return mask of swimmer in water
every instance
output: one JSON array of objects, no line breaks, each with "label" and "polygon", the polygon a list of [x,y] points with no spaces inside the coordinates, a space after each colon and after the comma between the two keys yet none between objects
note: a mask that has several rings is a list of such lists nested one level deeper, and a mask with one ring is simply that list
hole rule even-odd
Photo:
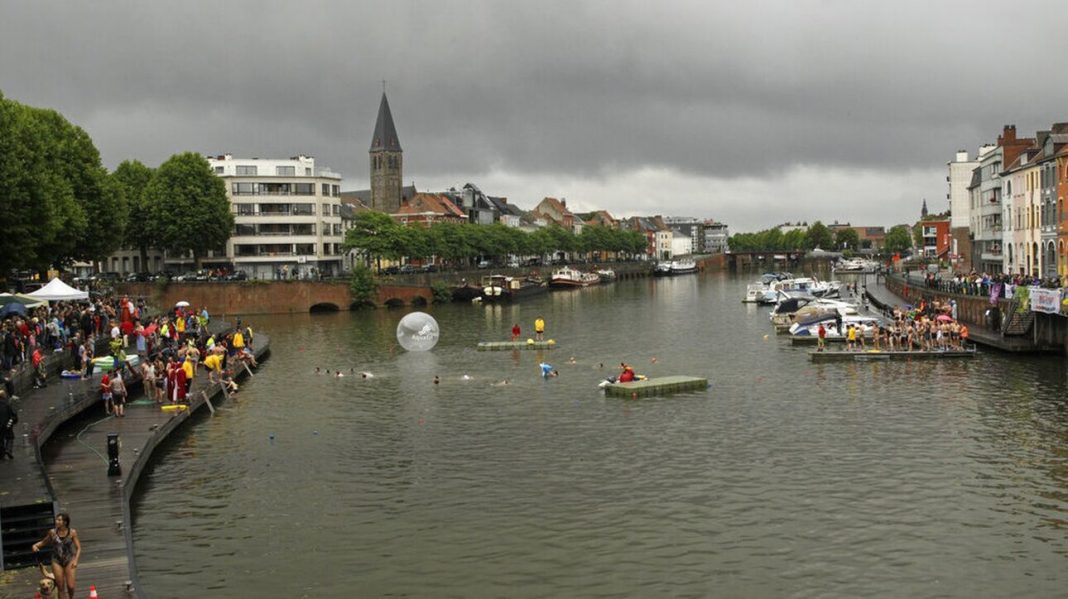
[{"label": "swimmer in water", "polygon": [[362,378],[366,379],[369,378],[373,378],[374,374],[365,371],[360,373],[362,377]]},{"label": "swimmer in water", "polygon": [[434,378],[433,383],[436,385],[440,384],[440,379],[438,375],[435,375]]},{"label": "swimmer in water", "polygon": [[570,365],[571,364],[576,364],[577,362],[576,358],[573,356],[571,356],[568,361]]},{"label": "swimmer in water", "polygon": [[540,363],[539,367],[541,371],[541,375],[545,378],[555,377],[559,375],[558,371],[553,368],[551,364],[545,363]]},{"label": "swimmer in water", "polygon": [[492,383],[492,386],[500,386],[509,385],[510,381],[507,379],[503,379],[503,380],[498,382]]},{"label": "swimmer in water", "polygon": [[472,380],[472,378],[470,375],[466,374],[465,374],[463,375],[462,375],[461,379],[466,381],[467,380]]},{"label": "swimmer in water", "polygon": [[315,374],[321,374],[320,369],[321,368],[317,367],[315,369]]}]

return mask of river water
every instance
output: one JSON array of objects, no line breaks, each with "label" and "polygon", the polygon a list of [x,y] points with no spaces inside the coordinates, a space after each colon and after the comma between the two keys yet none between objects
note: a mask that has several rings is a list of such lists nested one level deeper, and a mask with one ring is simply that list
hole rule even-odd
[{"label": "river water", "polygon": [[[428,307],[441,326],[441,340],[432,352],[408,353],[396,346],[395,325],[407,310],[255,318],[253,326],[272,335],[272,356],[214,419],[204,418],[162,447],[135,507],[135,554],[143,588],[150,597],[872,597],[1050,597],[1068,594],[1068,405],[1065,358],[984,354],[971,361],[816,364],[773,332],[765,309],[740,303],[749,276],[710,273],[665,279],[630,280],[585,290],[561,291],[507,306],[449,305]],[[713,383],[708,391],[636,400],[605,398],[596,386],[624,360],[646,375],[703,375]],[[526,338],[539,315],[558,346],[554,351],[476,352],[480,340],[507,340],[512,323],[519,322]],[[542,358],[559,368],[560,377],[544,380],[537,372]]]}]

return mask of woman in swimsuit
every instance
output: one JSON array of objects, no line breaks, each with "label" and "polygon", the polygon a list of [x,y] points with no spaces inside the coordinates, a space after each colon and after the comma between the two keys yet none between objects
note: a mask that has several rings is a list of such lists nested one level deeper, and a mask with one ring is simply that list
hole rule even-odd
[{"label": "woman in swimsuit", "polygon": [[43,539],[32,546],[32,551],[37,552],[45,545],[53,546],[52,567],[59,598],[73,599],[75,593],[76,571],[80,557],[81,547],[76,530],[71,528],[69,515],[65,513],[58,513],[55,519],[55,528],[49,530]]}]

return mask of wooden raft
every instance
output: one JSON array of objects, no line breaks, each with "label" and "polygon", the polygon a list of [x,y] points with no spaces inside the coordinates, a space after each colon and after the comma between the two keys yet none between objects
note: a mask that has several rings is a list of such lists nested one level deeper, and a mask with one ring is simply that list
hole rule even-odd
[{"label": "wooden raft", "polygon": [[476,348],[480,351],[495,351],[518,350],[547,349],[555,349],[556,343],[552,340],[546,341],[534,341],[532,344],[525,341],[519,341],[513,342],[509,341],[489,342],[479,342]]},{"label": "wooden raft", "polygon": [[619,397],[646,396],[707,389],[709,385],[708,380],[704,378],[688,376],[669,376],[648,379],[643,381],[637,381],[622,383],[611,383],[604,386],[606,395]]},{"label": "wooden raft", "polygon": [[809,351],[812,362],[846,361],[871,361],[894,360],[972,358],[976,356],[975,348],[966,350],[928,351],[917,350],[911,351],[878,351],[874,350],[858,351]]}]

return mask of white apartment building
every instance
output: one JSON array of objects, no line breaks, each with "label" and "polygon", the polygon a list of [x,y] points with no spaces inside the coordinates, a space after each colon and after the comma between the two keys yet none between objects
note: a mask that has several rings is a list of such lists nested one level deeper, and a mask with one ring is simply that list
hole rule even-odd
[{"label": "white apartment building", "polygon": [[341,176],[325,168],[317,168],[313,157],[302,155],[288,159],[235,158],[229,154],[207,158],[215,174],[225,181],[235,220],[234,232],[226,246],[226,254],[236,270],[244,270],[250,278],[266,279],[283,278],[312,278],[342,274],[343,235],[340,206]]},{"label": "white apartment building", "polygon": [[1000,176],[1002,169],[1003,147],[999,145],[979,157],[978,176],[978,184],[971,187],[970,208],[971,229],[974,236],[973,251],[975,255],[972,263],[978,271],[989,273],[1000,273],[1003,269],[1002,185]]}]

